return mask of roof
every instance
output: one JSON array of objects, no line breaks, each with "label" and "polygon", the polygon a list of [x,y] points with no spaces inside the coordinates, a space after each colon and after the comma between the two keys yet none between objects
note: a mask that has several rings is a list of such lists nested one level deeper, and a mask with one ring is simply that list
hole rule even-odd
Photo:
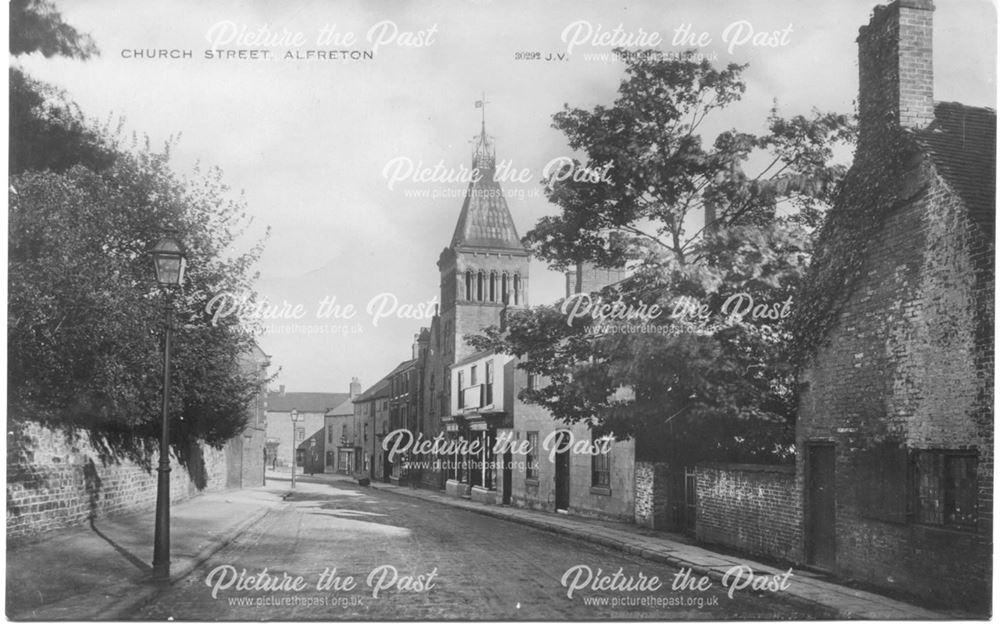
[{"label": "roof", "polygon": [[319,443],[323,443],[325,436],[325,427],[321,428],[313,434],[306,437],[296,446],[296,450],[304,449],[308,446],[311,439],[315,439]]},{"label": "roof", "polygon": [[416,363],[416,359],[411,359],[402,362],[371,387],[354,399],[354,403],[369,401],[381,397],[388,397],[388,393],[391,377]]},{"label": "roof", "polygon": [[338,406],[330,410],[326,414],[326,416],[353,415],[354,400],[348,399]]},{"label": "roof", "polygon": [[916,134],[917,140],[928,152],[943,178],[956,192],[967,206],[973,220],[992,237],[994,232],[996,192],[996,113],[993,109],[969,106],[952,102],[942,102],[935,105],[935,120],[931,125]]},{"label": "roof", "polygon": [[485,132],[485,126],[480,134],[472,166],[478,170],[479,178],[469,184],[451,243],[451,247],[468,247],[498,249],[526,250],[520,240],[500,185],[495,179],[495,156],[492,142]]},{"label": "roof", "polygon": [[346,400],[350,399],[350,393],[294,392],[279,393],[281,392],[268,392],[267,403],[267,412],[287,412],[294,409],[300,412],[314,412],[325,413],[330,409],[338,407]]}]

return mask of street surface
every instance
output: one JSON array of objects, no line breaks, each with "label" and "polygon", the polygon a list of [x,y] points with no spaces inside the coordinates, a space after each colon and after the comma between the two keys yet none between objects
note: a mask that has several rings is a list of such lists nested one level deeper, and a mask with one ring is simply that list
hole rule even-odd
[{"label": "street surface", "polygon": [[[435,619],[518,620],[650,619],[680,620],[808,618],[804,612],[767,594],[737,591],[730,600],[721,584],[713,583],[707,591],[672,591],[675,568],[515,523],[388,492],[326,479],[300,479],[296,493],[194,572],[129,617],[152,620],[346,620]],[[561,578],[575,567],[569,582],[580,585],[569,599]],[[595,582],[616,587],[618,591],[592,591]]]}]

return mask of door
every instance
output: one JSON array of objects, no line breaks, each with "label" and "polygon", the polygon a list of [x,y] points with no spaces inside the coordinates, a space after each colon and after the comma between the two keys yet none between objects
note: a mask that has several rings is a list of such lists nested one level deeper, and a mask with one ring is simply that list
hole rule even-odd
[{"label": "door", "polygon": [[503,485],[502,492],[502,504],[507,505],[511,504],[512,492],[512,454],[510,448],[507,448],[503,455],[502,464],[503,468],[502,473],[502,481]]},{"label": "door", "polygon": [[836,564],[835,545],[836,506],[835,493],[835,452],[833,444],[815,444],[807,446],[806,473],[806,506],[807,510],[806,531],[806,557],[808,565],[827,570],[833,570]]},{"label": "door", "polygon": [[565,431],[561,431],[557,440],[557,447],[555,459],[555,508],[558,510],[567,510],[569,506],[569,454],[566,443],[569,439],[569,434]]}]

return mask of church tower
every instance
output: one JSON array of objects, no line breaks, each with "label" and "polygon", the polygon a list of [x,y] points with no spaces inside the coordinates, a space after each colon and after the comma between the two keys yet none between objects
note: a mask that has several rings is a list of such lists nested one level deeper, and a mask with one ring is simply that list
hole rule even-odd
[{"label": "church tower", "polygon": [[442,359],[448,364],[472,354],[475,350],[462,339],[464,335],[478,332],[491,325],[499,325],[501,312],[505,305],[524,306],[528,304],[528,272],[529,252],[521,243],[500,185],[495,179],[496,161],[494,140],[486,134],[484,115],[481,132],[475,140],[472,163],[478,176],[470,182],[450,245],[441,252],[438,263],[441,281],[441,307]]}]

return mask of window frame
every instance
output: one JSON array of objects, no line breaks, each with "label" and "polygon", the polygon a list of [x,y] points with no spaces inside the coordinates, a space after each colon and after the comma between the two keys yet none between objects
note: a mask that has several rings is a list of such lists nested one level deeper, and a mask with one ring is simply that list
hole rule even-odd
[{"label": "window frame", "polygon": [[[978,492],[980,479],[978,470],[979,454],[978,449],[961,449],[927,448],[913,450],[911,454],[911,494],[912,504],[911,521],[914,525],[959,532],[974,532],[978,529],[979,519],[979,507]],[[948,520],[955,517],[954,503],[949,510],[948,497],[950,491],[954,492],[954,479],[949,479],[950,469],[948,464],[951,459],[971,459],[972,481],[973,486],[971,502],[971,522],[957,522]],[[935,479],[939,483],[937,499],[941,502],[941,522],[927,521],[924,517],[925,512],[922,508],[922,495],[921,488],[922,474],[920,457],[931,457],[940,458],[940,463],[935,462],[934,467],[941,472]]]},{"label": "window frame", "polygon": [[525,478],[526,482],[538,483],[539,473],[538,458],[537,454],[538,446],[538,431],[526,431],[525,436],[528,446],[525,453]]}]

